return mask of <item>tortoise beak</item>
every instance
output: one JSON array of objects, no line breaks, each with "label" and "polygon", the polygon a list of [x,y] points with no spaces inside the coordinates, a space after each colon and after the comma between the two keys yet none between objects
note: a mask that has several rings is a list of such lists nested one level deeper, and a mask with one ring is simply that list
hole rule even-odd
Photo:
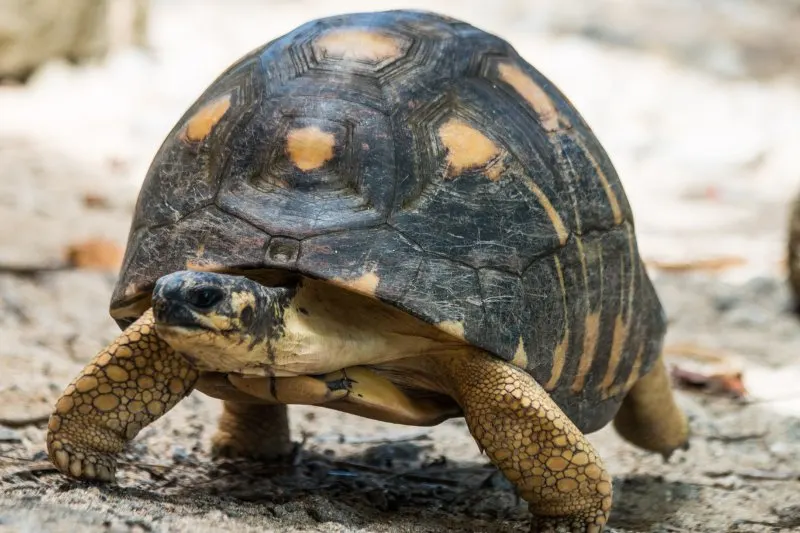
[{"label": "tortoise beak", "polygon": [[160,326],[191,328],[201,327],[202,325],[197,319],[196,315],[189,307],[178,302],[166,300],[153,301],[153,312],[156,323]]}]

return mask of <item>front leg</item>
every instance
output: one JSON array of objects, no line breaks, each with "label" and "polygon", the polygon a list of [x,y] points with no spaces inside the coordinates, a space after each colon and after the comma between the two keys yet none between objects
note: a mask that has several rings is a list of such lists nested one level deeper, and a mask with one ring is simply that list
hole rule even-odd
[{"label": "front leg", "polygon": [[598,454],[586,438],[533,378],[518,368],[482,352],[465,350],[463,354],[443,356],[438,360],[443,381],[449,384],[453,396],[461,405],[470,431],[490,459],[516,487],[521,497],[526,500],[533,515],[531,532],[600,533],[607,522],[612,501],[612,483]]},{"label": "front leg", "polygon": [[149,309],[109,346],[100,352],[69,385],[58,400],[48,423],[47,446],[50,460],[63,473],[75,478],[114,481],[116,465],[115,455],[123,450],[125,443],[133,439],[141,429],[158,419],[191,392],[198,377],[197,371],[182,357],[157,336],[152,313]]}]

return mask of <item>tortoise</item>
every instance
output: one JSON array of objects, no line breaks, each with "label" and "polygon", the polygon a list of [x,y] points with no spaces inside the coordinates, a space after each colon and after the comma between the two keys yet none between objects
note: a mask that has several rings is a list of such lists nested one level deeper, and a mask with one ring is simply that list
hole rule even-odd
[{"label": "tortoise", "polygon": [[276,460],[291,451],[286,404],[318,405],[392,423],[426,426],[463,416],[475,441],[530,505],[533,531],[597,532],[604,530],[612,504],[612,479],[586,435],[611,423],[632,444],[667,457],[689,441],[688,421],[675,402],[661,353],[666,327],[665,313],[639,254],[632,211],[610,158],[580,114],[559,89],[504,40],[467,23],[427,11],[396,10],[340,15],[311,21],[245,55],[221,74],[183,115],[158,149],[139,194],[121,270],[109,308],[123,332],[72,381],[54,406],[47,438],[49,457],[60,471],[75,478],[114,481],[116,452],[194,389],[225,401],[213,447],[214,455]]}]

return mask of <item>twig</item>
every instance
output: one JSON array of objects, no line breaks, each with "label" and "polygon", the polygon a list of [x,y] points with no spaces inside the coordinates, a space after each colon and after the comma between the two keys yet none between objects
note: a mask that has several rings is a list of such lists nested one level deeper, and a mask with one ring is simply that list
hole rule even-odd
[{"label": "twig", "polygon": [[776,402],[791,401],[800,400],[800,395],[795,393],[791,393],[783,396],[777,396],[769,398],[750,398],[747,403],[750,405],[759,404],[768,404]]},{"label": "twig", "polygon": [[343,469],[351,468],[356,470],[360,470],[373,473],[383,474],[393,478],[401,477],[413,481],[436,483],[451,486],[457,486],[461,484],[453,480],[409,472],[394,472],[387,469],[341,460],[334,460],[330,462],[335,467]]},{"label": "twig", "polygon": [[0,418],[0,425],[10,428],[20,428],[32,425],[36,425],[49,422],[50,413],[46,415],[36,415],[25,418]]},{"label": "twig", "polygon": [[736,472],[736,475],[744,479],[753,480],[768,480],[781,481],[800,480],[800,472],[773,472],[758,470],[747,470]]},{"label": "twig", "polygon": [[166,474],[175,469],[176,465],[160,465],[132,462],[119,462],[119,466],[125,466],[134,468],[145,471],[157,480],[162,480],[166,478]]},{"label": "twig", "polygon": [[800,472],[774,472],[752,469],[747,470],[742,470],[708,471],[703,473],[708,477],[715,478],[727,477],[732,475],[744,479],[750,480],[785,481],[800,480]]},{"label": "twig", "polygon": [[342,435],[323,435],[312,437],[312,441],[321,443],[326,442],[334,442],[344,444],[387,444],[420,440],[429,440],[429,431],[423,431],[393,438],[389,437],[349,437]]},{"label": "twig", "polygon": [[395,478],[403,478],[410,481],[415,481],[423,483],[439,484],[442,485],[456,487],[461,485],[459,481],[434,476],[430,476],[408,472],[406,473],[398,473],[390,477]]},{"label": "twig", "polygon": [[721,256],[719,257],[703,258],[686,261],[673,261],[653,259],[644,260],[646,264],[651,267],[663,271],[684,273],[682,272],[699,271],[715,272],[744,265],[748,262],[744,258],[736,256]]},{"label": "twig", "polygon": [[[157,478],[165,478],[164,472],[174,470],[178,465],[163,465],[124,461],[119,461],[118,465],[122,467],[129,467],[139,469],[147,472]],[[2,462],[13,463],[33,463],[29,470],[36,471],[59,471],[48,461],[39,461],[27,458],[12,457],[7,455],[0,454],[0,465]]]},{"label": "twig", "polygon": [[693,360],[711,364],[714,363],[727,363],[731,360],[731,356],[724,349],[718,348],[714,348],[700,345],[689,342],[667,344],[664,348],[664,353],[676,356],[689,358]]},{"label": "twig", "polygon": [[66,263],[61,264],[49,265],[0,265],[0,273],[5,274],[9,274],[21,276],[35,276],[42,273],[56,272],[73,269],[73,267]]},{"label": "twig", "polygon": [[33,476],[38,473],[43,473],[57,471],[55,467],[48,461],[40,461],[24,458],[18,458],[0,454],[0,464],[18,464],[20,463],[30,465],[25,468],[11,472],[3,476],[0,480],[6,481],[10,478],[22,476]]},{"label": "twig", "polygon": [[27,463],[38,462],[32,459],[14,457],[2,454],[0,454],[0,459],[1,459],[12,462],[19,463]]},{"label": "twig", "polygon": [[779,523],[775,522],[757,521],[745,519],[739,519],[732,522],[730,531],[738,531],[738,525],[758,525],[772,527],[777,527]]},{"label": "twig", "polygon": [[766,437],[770,433],[766,432],[732,435],[709,435],[699,434],[696,436],[704,437],[708,440],[720,441],[728,443],[739,442],[750,440],[760,439]]}]

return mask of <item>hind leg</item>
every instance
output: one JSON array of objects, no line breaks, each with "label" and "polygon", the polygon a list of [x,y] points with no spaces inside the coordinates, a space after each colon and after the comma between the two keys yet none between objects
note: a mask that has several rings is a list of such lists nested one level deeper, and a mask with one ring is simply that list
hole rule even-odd
[{"label": "hind leg", "polygon": [[621,436],[638,447],[661,454],[667,459],[677,448],[688,449],[689,429],[687,419],[675,402],[664,360],[660,357],[654,367],[648,374],[639,379],[626,396],[614,420],[614,426]]},{"label": "hind leg", "polygon": [[466,352],[462,355],[440,357],[442,380],[450,385],[453,396],[463,408],[465,419],[473,436],[492,461],[516,487],[521,497],[526,500],[533,515],[531,532],[600,533],[607,522],[612,501],[612,481],[594,447],[553,401],[547,393],[530,375],[503,361],[480,352]]},{"label": "hind leg", "polygon": [[312,405],[328,402],[345,396],[346,392],[333,390],[330,384],[323,380],[308,376],[277,378],[251,378],[221,373],[204,373],[196,386],[198,390],[210,396],[223,400],[223,411],[220,417],[217,431],[212,438],[212,457],[238,457],[273,461],[289,455],[293,448],[288,421],[287,404],[305,404]]},{"label": "hind leg", "polygon": [[289,429],[287,409],[285,405],[271,405],[226,401],[218,425],[218,429],[212,440],[212,457],[242,457],[269,461],[279,459],[290,454],[293,448]]},{"label": "hind leg", "polygon": [[212,438],[212,457],[249,458],[269,461],[275,460],[290,454],[293,446],[290,437],[287,408],[276,401],[266,401],[245,393],[235,388],[225,373],[203,373],[195,388],[205,394],[223,401],[223,411],[219,419],[217,432]]}]

